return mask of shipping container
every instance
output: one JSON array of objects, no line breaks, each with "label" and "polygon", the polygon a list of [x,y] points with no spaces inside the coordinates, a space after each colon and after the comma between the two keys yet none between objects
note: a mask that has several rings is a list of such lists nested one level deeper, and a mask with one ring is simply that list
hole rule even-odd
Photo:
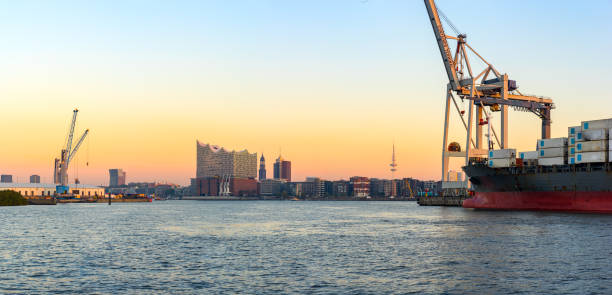
[{"label": "shipping container", "polygon": [[582,131],[582,136],[585,142],[586,141],[604,140],[608,139],[608,128],[604,129],[593,129]]},{"label": "shipping container", "polygon": [[568,137],[568,146],[574,146],[576,143],[576,135]]},{"label": "shipping container", "polygon": [[576,151],[576,147],[574,146],[570,146],[568,149],[568,155],[571,157],[575,155]]},{"label": "shipping container", "polygon": [[500,168],[507,167],[516,166],[516,158],[502,158],[494,159],[494,158],[488,160],[488,166],[492,168]]},{"label": "shipping container", "polygon": [[568,138],[566,137],[561,137],[561,138],[541,139],[538,141],[538,145],[539,149],[551,148],[555,148],[567,146],[568,140],[567,142]]},{"label": "shipping container", "polygon": [[600,140],[596,141],[587,141],[581,142],[576,144],[575,149],[576,153],[587,152],[595,152],[608,151],[608,140]]},{"label": "shipping container", "polygon": [[574,126],[572,127],[568,127],[568,137],[570,136],[574,136],[577,132],[582,131],[582,130],[581,126]]},{"label": "shipping container", "polygon": [[516,158],[516,149],[500,149],[498,150],[489,150],[489,159],[495,159],[512,158]]},{"label": "shipping container", "polygon": [[548,158],[559,157],[563,157],[567,155],[567,147],[560,147],[556,148],[548,148],[540,149],[538,152],[538,158]]},{"label": "shipping container", "polygon": [[576,153],[575,157],[575,162],[576,164],[583,163],[597,163],[606,162],[608,153],[607,151],[603,152],[592,152]]},{"label": "shipping container", "polygon": [[528,160],[537,159],[538,157],[538,151],[529,151],[527,152],[520,152],[520,156],[519,157],[524,160]]},{"label": "shipping container", "polygon": [[555,157],[553,158],[539,158],[538,160],[538,164],[542,166],[562,165],[566,164],[567,162],[566,157]]},{"label": "shipping container", "polygon": [[603,128],[607,129],[612,128],[612,119],[602,119],[600,120],[583,121],[581,125],[583,131],[585,131],[591,129],[603,129]]}]

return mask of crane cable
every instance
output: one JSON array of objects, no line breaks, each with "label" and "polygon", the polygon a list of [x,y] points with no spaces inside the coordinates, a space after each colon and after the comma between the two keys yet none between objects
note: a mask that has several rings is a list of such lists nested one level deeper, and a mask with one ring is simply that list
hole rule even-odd
[{"label": "crane cable", "polygon": [[460,35],[461,34],[457,27],[453,24],[447,16],[438,8],[437,7],[438,14],[441,15],[444,20],[451,28],[455,33],[456,35]]}]

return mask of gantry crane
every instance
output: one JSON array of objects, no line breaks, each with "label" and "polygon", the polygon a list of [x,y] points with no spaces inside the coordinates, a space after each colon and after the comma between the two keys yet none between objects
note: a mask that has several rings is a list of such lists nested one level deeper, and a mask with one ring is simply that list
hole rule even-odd
[{"label": "gantry crane", "polygon": [[[470,156],[483,156],[487,150],[492,148],[492,137],[489,133],[489,142],[487,149],[483,149],[482,126],[488,124],[491,129],[489,113],[484,111],[487,106],[491,112],[500,111],[500,136],[492,129],[499,148],[508,148],[508,105],[518,110],[532,112],[542,119],[541,132],[543,138],[550,138],[551,111],[554,107],[553,101],[548,98],[530,95],[523,95],[518,89],[516,81],[509,79],[507,74],[501,74],[486,60],[467,43],[465,34],[461,34],[445,15],[438,10],[434,0],[424,0],[449,81],[446,93],[445,119],[443,135],[442,170],[442,180],[447,181],[449,158],[453,156],[465,157],[467,166]],[[447,151],[450,108],[451,100],[459,113],[467,134],[464,152]],[[467,123],[463,115],[464,111],[459,110],[455,96],[468,101],[469,105]],[[474,56],[486,65],[482,71],[475,71],[470,63],[469,55]],[[456,32],[457,36],[447,35],[440,20],[440,15],[447,21],[452,29]],[[453,56],[448,40],[457,41]],[[475,122],[475,143],[472,137],[472,127]],[[474,107],[476,112],[476,119],[473,123],[473,111]]]},{"label": "gantry crane", "polygon": [[57,192],[60,194],[66,193],[68,189],[68,168],[71,161],[73,159],[79,148],[85,139],[90,129],[86,129],[73,148],[72,145],[74,134],[78,109],[74,109],[71,123],[67,137],[66,142],[65,148],[61,149],[60,158],[55,158],[54,169],[54,183],[58,185]]}]

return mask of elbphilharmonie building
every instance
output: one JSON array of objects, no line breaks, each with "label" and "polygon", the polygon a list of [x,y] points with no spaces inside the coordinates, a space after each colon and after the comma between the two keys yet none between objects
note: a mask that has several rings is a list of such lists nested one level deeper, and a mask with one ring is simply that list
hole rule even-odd
[{"label": "elbphilharmonie building", "polygon": [[246,150],[238,151],[228,151],[221,147],[215,145],[202,144],[197,140],[197,163],[196,178],[219,177],[244,178],[257,178],[257,153],[250,153]]}]

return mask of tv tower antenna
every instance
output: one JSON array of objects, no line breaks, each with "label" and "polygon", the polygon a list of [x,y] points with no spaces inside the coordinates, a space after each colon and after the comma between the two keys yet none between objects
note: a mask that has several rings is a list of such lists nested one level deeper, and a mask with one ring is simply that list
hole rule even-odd
[{"label": "tv tower antenna", "polygon": [[394,143],[393,143],[392,160],[391,164],[390,165],[391,168],[390,169],[392,176],[392,180],[395,179],[394,174],[397,169],[396,170],[397,165],[395,155],[395,150]]}]

